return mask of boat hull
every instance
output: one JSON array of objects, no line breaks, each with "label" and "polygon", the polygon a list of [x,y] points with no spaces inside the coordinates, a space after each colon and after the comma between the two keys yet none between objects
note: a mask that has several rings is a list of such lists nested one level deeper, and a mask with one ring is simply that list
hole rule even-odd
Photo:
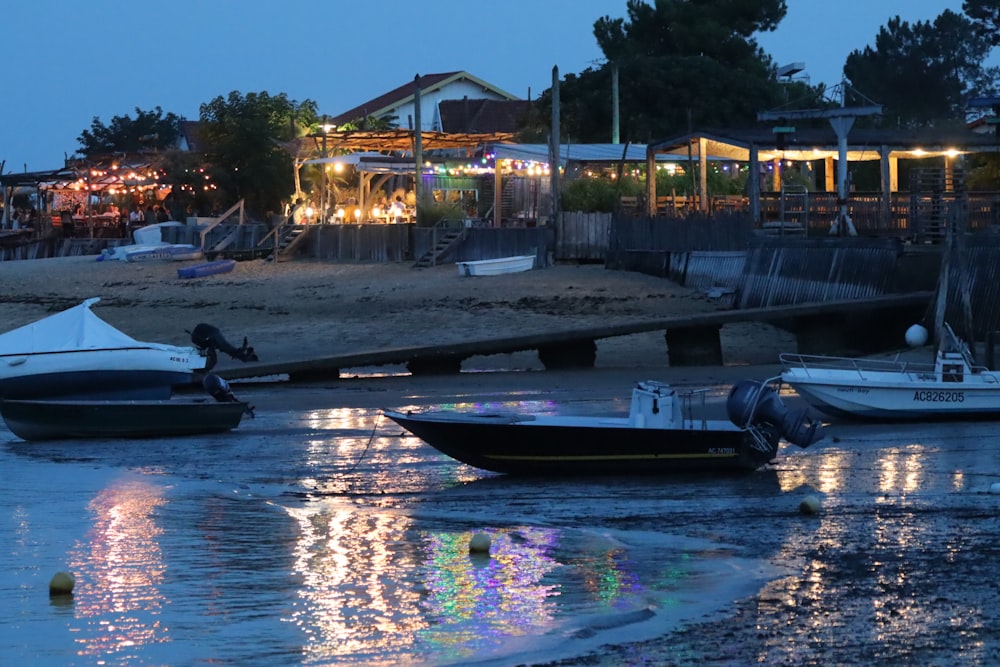
[{"label": "boat hull", "polygon": [[17,400],[0,400],[0,416],[15,435],[27,441],[85,438],[140,438],[204,434],[230,431],[238,426],[247,407],[244,402],[216,402],[210,399],[192,400],[136,400],[132,401],[52,400],[39,401]]},{"label": "boat hull", "polygon": [[630,426],[625,419],[569,419],[565,423],[506,415],[455,416],[444,413],[409,414],[386,410],[386,416],[445,455],[480,469],[509,474],[563,475],[658,474],[700,470],[753,470],[773,459],[777,452],[777,436],[773,437],[765,451],[756,449],[751,434],[726,422],[714,422],[705,429],[698,422],[690,428],[641,428]]},{"label": "boat hull", "polygon": [[806,377],[792,372],[784,372],[781,380],[794,388],[802,398],[818,409],[832,415],[870,419],[919,420],[967,419],[1000,416],[1000,382],[991,374],[979,377],[967,376],[963,382],[922,381],[913,376],[898,378],[879,378],[870,373],[864,382],[858,382],[856,373],[851,376]]},{"label": "boat hull", "polygon": [[178,348],[171,350],[156,348],[131,348],[133,349],[85,350],[23,354],[0,355],[0,397],[9,399],[68,398],[117,399],[167,399],[171,394],[173,387],[193,383],[196,369],[204,368],[205,361],[194,348]]}]

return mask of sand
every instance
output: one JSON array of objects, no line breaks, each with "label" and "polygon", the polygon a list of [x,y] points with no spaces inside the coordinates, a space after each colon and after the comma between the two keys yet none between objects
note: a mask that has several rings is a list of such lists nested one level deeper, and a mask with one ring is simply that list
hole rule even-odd
[{"label": "sand", "polygon": [[[92,256],[4,262],[1,266],[0,315],[8,330],[97,296],[102,300],[92,308],[100,317],[137,339],[182,345],[190,344],[189,331],[201,321],[217,326],[229,341],[238,345],[245,336],[263,362],[272,363],[398,347],[431,345],[631,322],[730,308],[728,302],[664,279],[637,273],[607,270],[601,265],[560,265],[517,274],[488,277],[462,277],[453,264],[418,270],[408,263],[344,264],[305,260],[274,263],[263,260],[239,262],[231,273],[181,280],[176,269],[198,262],[146,262],[98,261]],[[776,363],[779,351],[794,351],[794,336],[763,324],[740,324],[723,327],[723,351],[725,365]],[[664,367],[670,364],[662,331],[598,340],[598,367]],[[542,369],[533,352],[477,359],[471,365]],[[223,358],[219,367],[239,363]]]}]

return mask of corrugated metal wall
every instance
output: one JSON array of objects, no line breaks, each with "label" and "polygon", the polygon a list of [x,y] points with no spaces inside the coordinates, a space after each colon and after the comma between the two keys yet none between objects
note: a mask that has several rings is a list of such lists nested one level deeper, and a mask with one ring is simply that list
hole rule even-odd
[{"label": "corrugated metal wall", "polygon": [[[1000,238],[993,236],[975,236],[967,238],[963,264],[968,268],[969,292],[974,326],[973,339],[983,340],[988,332],[1000,331]],[[959,332],[963,321],[962,292],[962,271],[960,259],[957,253],[952,258],[950,265],[948,287],[948,300],[945,312],[945,319]],[[963,335],[968,336],[968,332],[960,332]]]},{"label": "corrugated metal wall", "polygon": [[875,239],[776,241],[761,238],[748,251],[743,281],[735,301],[737,308],[750,308],[868,297],[891,293],[895,283],[896,264],[902,253],[902,245],[899,241]]}]

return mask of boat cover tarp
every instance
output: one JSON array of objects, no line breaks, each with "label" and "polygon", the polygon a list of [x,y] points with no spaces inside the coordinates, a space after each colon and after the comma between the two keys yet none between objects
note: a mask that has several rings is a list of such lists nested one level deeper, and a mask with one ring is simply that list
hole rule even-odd
[{"label": "boat cover tarp", "polygon": [[99,297],[88,299],[79,305],[0,335],[0,355],[12,355],[62,351],[131,348],[142,348],[168,350],[179,349],[175,346],[138,341],[104,321],[91,311],[91,305],[99,301]]}]

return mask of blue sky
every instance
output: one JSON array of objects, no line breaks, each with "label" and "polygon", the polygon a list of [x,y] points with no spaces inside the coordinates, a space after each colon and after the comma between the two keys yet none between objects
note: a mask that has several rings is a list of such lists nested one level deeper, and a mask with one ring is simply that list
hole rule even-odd
[{"label": "blue sky", "polygon": [[[522,98],[550,88],[553,65],[564,75],[599,63],[602,57],[591,28],[600,16],[625,17],[626,0],[506,0],[492,3],[467,0],[382,0],[370,3],[322,0],[312,3],[277,2],[273,0],[176,0],[158,3],[132,0],[5,0],[0,18],[6,60],[3,111],[0,115],[0,160],[6,160],[4,172],[57,168],[78,146],[76,139],[96,115],[105,125],[114,117],[157,107],[196,120],[200,104],[231,91],[285,93],[294,100],[316,99],[321,113],[336,114],[411,80],[417,74],[464,70]],[[837,84],[847,53],[873,43],[879,28],[894,14],[911,21],[934,19],[946,7],[960,12],[961,0],[789,0],[789,14],[776,32],[759,36],[760,44],[781,64],[804,61],[811,83]]]}]

